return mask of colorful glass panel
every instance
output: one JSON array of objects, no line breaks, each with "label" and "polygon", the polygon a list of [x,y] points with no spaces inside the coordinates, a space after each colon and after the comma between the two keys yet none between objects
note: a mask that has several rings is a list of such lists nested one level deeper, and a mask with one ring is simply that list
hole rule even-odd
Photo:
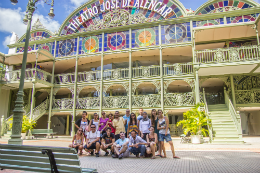
[{"label": "colorful glass panel", "polygon": [[92,36],[81,38],[80,37],[79,46],[79,54],[92,53],[96,53],[102,51],[102,35],[98,35],[96,36]]},{"label": "colorful glass panel", "polygon": [[52,43],[47,43],[36,45],[36,50],[43,49],[47,50],[48,51],[54,56],[54,54],[55,42],[50,42]]},{"label": "colorful glass panel", "polygon": [[[24,52],[24,47],[21,47],[17,48],[16,52],[19,53]],[[34,45],[30,46],[28,46],[28,52],[34,50]]]},{"label": "colorful glass panel", "polygon": [[82,6],[74,16],[69,19],[67,19],[61,31],[60,35],[66,35],[74,33],[91,31],[96,30],[115,27],[148,22],[150,22],[175,18],[181,17],[183,16],[181,8],[171,0],[153,0],[149,1],[133,0],[121,0],[113,1],[107,0],[101,1],[96,1],[91,4],[86,5]]},{"label": "colorful glass panel", "polygon": [[184,23],[184,24],[166,25],[162,26],[162,44],[179,43],[183,42],[187,42],[191,41],[191,34],[190,27],[190,23]]},{"label": "colorful glass panel", "polygon": [[193,23],[193,27],[209,26],[216,25],[224,24],[224,19],[222,18],[218,19],[216,19],[201,21],[194,21]]},{"label": "colorful glass panel", "polygon": [[198,15],[212,13],[222,12],[234,10],[249,8],[251,8],[255,6],[254,4],[250,4],[247,2],[240,1],[234,0],[224,0],[226,1],[221,0],[221,1],[214,2],[214,3],[202,9],[197,13]]},{"label": "colorful glass panel", "polygon": [[125,32],[120,32],[105,34],[104,37],[105,42],[104,47],[104,51],[115,50],[120,50],[129,48],[129,31],[123,31]]},{"label": "colorful glass panel", "polygon": [[227,24],[234,23],[246,22],[255,21],[258,15],[259,14],[254,14],[250,15],[246,15],[233,17],[227,17]]},{"label": "colorful glass panel", "polygon": [[152,27],[154,28],[149,28],[134,30],[132,32],[132,48],[137,47],[143,47],[148,46],[159,45],[159,34],[158,27]]},{"label": "colorful glass panel", "polygon": [[56,55],[58,57],[69,56],[76,55],[77,47],[77,38],[73,39],[60,41],[57,42],[58,47],[56,51],[58,51]]},{"label": "colorful glass panel", "polygon": [[[30,41],[41,40],[41,39],[50,38],[51,36],[48,32],[42,31],[38,32],[34,32],[30,34]],[[25,38],[20,42],[25,42],[26,38]]]}]

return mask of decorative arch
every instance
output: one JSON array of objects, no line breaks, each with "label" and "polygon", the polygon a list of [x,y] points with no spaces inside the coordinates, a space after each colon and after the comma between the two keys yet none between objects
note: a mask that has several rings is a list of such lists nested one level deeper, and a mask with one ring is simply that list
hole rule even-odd
[{"label": "decorative arch", "polygon": [[[37,20],[32,27],[32,29],[30,33],[30,37],[29,41],[32,41],[39,40],[52,37],[54,34],[50,31],[45,28],[42,24],[38,18]],[[18,43],[23,42],[25,42],[26,36],[26,34],[24,34],[18,41]]]},{"label": "decorative arch", "polygon": [[93,86],[86,86],[78,88],[78,98],[83,98],[79,96],[82,94],[84,94],[83,91],[84,90],[87,88],[89,92],[87,94],[94,92],[100,92]]},{"label": "decorative arch", "polygon": [[61,26],[59,30],[59,35],[66,35],[81,32],[91,31],[96,30],[115,27],[148,22],[151,22],[159,20],[164,20],[186,16],[186,9],[179,0],[143,0],[106,0],[102,1],[96,0],[92,0],[82,5],[72,12],[66,19]]},{"label": "decorative arch", "polygon": [[[175,80],[171,81],[168,81],[168,84],[166,88],[165,86],[165,89],[166,93],[169,89],[170,85],[174,83],[178,83],[179,85],[176,86],[185,86],[190,87],[188,88],[192,91],[186,91],[188,92],[192,92],[193,90],[193,85],[191,85],[190,81],[182,80]],[[184,90],[184,87],[180,87],[181,90]]]},{"label": "decorative arch", "polygon": [[135,95],[136,90],[138,87],[140,85],[144,83],[150,83],[154,85],[158,92],[159,95],[161,92],[161,88],[160,81],[146,81],[148,82],[143,82],[133,83],[132,86],[133,84],[132,91],[132,95]]},{"label": "decorative arch", "polygon": [[129,85],[125,83],[120,83],[122,84],[115,84],[105,85],[104,88],[104,93],[108,92],[108,89],[113,86],[115,85],[119,85],[123,87],[124,88],[127,95],[130,93],[128,93],[129,89]]},{"label": "decorative arch", "polygon": [[228,11],[237,10],[241,9],[250,8],[258,6],[260,6],[257,2],[255,2],[252,0],[211,0],[213,1],[208,1],[201,6],[195,11],[195,15],[198,15],[212,13],[216,13]]}]

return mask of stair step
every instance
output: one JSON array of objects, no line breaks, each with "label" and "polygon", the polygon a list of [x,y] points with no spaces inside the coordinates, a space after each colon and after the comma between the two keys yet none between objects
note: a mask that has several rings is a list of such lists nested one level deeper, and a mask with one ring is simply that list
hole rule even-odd
[{"label": "stair step", "polygon": [[239,137],[237,133],[232,134],[228,133],[230,134],[214,134],[214,138],[224,138],[222,137],[227,138],[231,138],[235,137],[238,138]]},{"label": "stair step", "polygon": [[214,140],[213,139],[212,144],[244,144],[244,141],[242,140],[222,140],[216,141]]}]

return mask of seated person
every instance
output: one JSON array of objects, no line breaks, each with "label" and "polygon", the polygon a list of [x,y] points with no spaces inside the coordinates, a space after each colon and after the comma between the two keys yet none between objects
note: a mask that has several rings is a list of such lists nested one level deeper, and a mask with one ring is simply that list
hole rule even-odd
[{"label": "seated person", "polygon": [[120,138],[117,140],[116,141],[113,145],[114,145],[114,148],[115,154],[112,155],[113,158],[117,158],[117,156],[120,160],[121,159],[124,157],[129,157],[129,152],[128,147],[129,143],[129,139],[125,137],[125,132],[120,132]]},{"label": "seated person", "polygon": [[[87,136],[86,143],[86,145],[84,147],[85,150],[91,150],[95,149],[96,153],[96,157],[99,157],[100,143],[100,132],[96,130],[96,128],[95,124],[91,124],[91,129]],[[92,150],[91,155],[93,155],[93,151]]]},{"label": "seated person", "polygon": [[115,143],[115,136],[112,132],[111,134],[111,129],[109,126],[106,130],[106,133],[103,134],[102,137],[101,149],[106,152],[104,156],[108,156],[109,152],[108,153],[107,149],[110,149],[111,153],[111,155],[114,154],[114,148],[113,143]]},{"label": "seated person", "polygon": [[151,133],[147,134],[147,143],[149,143],[149,144],[146,149],[146,153],[149,155],[151,155],[152,153],[152,155],[151,159],[155,159],[155,153],[157,150],[157,146],[156,146],[158,141],[157,139],[157,135],[158,134],[154,133],[154,128],[152,125],[149,130],[151,131],[149,132]]},{"label": "seated person", "polygon": [[144,158],[146,149],[145,145],[148,145],[148,143],[139,136],[138,137],[136,131],[132,131],[131,134],[130,139],[130,143],[129,147],[132,147],[128,150],[135,155],[137,156],[135,157],[139,157],[139,153],[141,153],[140,157],[143,158]]},{"label": "seated person", "polygon": [[69,147],[77,149],[76,150],[78,154],[78,150],[80,150],[79,156],[80,155],[82,155],[83,145],[84,138],[83,133],[83,129],[80,127],[77,132],[73,137],[72,142],[73,143],[69,145]]}]

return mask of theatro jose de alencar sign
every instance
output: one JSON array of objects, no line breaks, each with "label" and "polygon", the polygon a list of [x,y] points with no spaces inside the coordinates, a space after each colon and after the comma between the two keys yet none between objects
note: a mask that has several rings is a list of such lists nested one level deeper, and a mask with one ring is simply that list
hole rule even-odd
[{"label": "theatro jose de alencar sign", "polygon": [[100,0],[88,5],[85,5],[81,10],[80,8],[79,13],[68,21],[69,23],[70,24],[65,27],[64,26],[64,30],[70,30],[74,32],[77,32],[78,28],[83,25],[85,27],[87,21],[94,18],[98,17],[101,14],[103,14],[116,9],[126,9],[145,10],[150,10],[151,12],[159,14],[163,19],[166,19],[175,14],[172,7],[176,8],[176,5],[170,1],[162,1],[162,2],[155,0],[110,0],[106,1]]}]

